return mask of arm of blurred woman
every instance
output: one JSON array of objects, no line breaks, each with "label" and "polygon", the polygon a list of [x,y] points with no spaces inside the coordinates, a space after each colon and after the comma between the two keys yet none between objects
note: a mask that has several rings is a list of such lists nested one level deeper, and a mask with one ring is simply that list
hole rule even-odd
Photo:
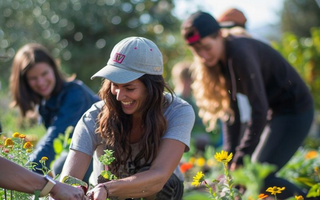
[{"label": "arm of blurred woman", "polygon": [[[185,144],[179,141],[172,139],[163,139],[161,142],[159,152],[156,158],[153,162],[149,170],[138,173],[133,175],[129,177],[118,180],[105,183],[103,184],[108,188],[109,196],[136,198],[139,197],[147,197],[152,195],[160,191],[163,187],[172,174],[175,169],[178,165],[183,154],[186,146]],[[106,198],[106,191],[104,186],[103,188],[101,183],[93,189],[94,200],[101,200]],[[122,191],[126,191],[125,193]]]},{"label": "arm of blurred woman", "polygon": [[60,178],[61,181],[66,175],[68,175],[82,180],[88,168],[92,157],[86,154],[79,151],[74,150],[70,149],[66,160],[64,164],[63,168]]},{"label": "arm of blurred woman", "polygon": [[[24,168],[23,167],[4,158],[0,157],[0,187],[21,192],[33,194],[36,191],[40,191],[46,186],[47,180],[42,176],[38,174]],[[50,192],[50,194],[54,199],[58,200],[69,199],[67,200],[86,199],[84,193],[82,189],[71,186],[58,182],[57,181],[55,185]]]}]

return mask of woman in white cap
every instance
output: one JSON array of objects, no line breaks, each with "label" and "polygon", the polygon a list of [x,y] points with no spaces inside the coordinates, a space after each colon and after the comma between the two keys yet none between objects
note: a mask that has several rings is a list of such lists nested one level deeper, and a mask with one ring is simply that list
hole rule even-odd
[{"label": "woman in white cap", "polygon": [[[163,69],[163,60],[161,52],[153,42],[145,38],[139,37],[129,37],[121,41],[113,48],[107,65],[95,74],[92,78],[101,77],[105,79],[99,93],[102,100],[91,107],[83,116],[76,126],[68,157],[61,176],[69,175],[81,179],[85,173],[92,156],[94,156],[94,169],[90,181],[96,187],[87,194],[91,199],[122,198],[135,198],[148,197],[152,199],[181,199],[183,194],[183,177],[179,174],[178,165],[183,153],[189,150],[190,136],[195,117],[192,107],[184,101],[174,96],[162,77]],[[98,184],[97,179],[100,173],[105,167],[97,160],[103,153],[104,148],[114,150],[115,160],[107,168],[120,179]]]}]

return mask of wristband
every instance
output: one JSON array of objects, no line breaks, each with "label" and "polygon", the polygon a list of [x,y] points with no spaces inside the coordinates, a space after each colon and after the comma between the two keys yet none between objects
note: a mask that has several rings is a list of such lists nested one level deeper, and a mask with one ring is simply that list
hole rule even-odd
[{"label": "wristband", "polygon": [[50,192],[56,184],[55,180],[51,177],[48,174],[47,176],[46,174],[45,179],[48,181],[44,187],[40,192],[40,197],[46,196],[46,195],[50,193]]}]

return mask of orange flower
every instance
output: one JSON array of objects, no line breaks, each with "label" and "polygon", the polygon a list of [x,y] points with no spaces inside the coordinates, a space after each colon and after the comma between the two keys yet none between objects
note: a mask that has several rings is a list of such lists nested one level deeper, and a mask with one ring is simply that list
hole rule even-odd
[{"label": "orange flower", "polygon": [[28,149],[29,149],[33,148],[33,144],[30,142],[26,142],[23,146],[23,148]]},{"label": "orange flower", "polygon": [[13,146],[14,143],[12,139],[11,138],[7,138],[5,141],[5,145],[6,147],[9,146]]},{"label": "orange flower", "polygon": [[12,136],[14,138],[19,138],[20,134],[19,132],[15,132]]},{"label": "orange flower", "polygon": [[259,194],[258,198],[261,199],[267,198],[269,196],[266,194],[260,193],[262,194]]},{"label": "orange flower", "polygon": [[184,173],[193,167],[193,164],[191,163],[184,163],[180,165],[180,169],[182,173]]},{"label": "orange flower", "polygon": [[318,156],[318,152],[314,150],[310,151],[305,155],[306,160],[307,159],[313,159],[317,157]]},{"label": "orange flower", "polygon": [[27,135],[21,134],[20,133],[19,138],[23,139],[27,137],[25,136]]}]

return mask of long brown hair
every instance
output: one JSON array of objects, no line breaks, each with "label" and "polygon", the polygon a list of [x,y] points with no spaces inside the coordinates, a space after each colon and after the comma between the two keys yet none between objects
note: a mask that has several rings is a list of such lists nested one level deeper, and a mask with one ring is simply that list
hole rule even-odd
[{"label": "long brown hair", "polygon": [[[217,119],[220,119],[224,121],[230,120],[231,123],[233,120],[234,113],[230,106],[230,99],[229,95],[227,91],[226,80],[221,71],[221,66],[218,64],[212,67],[208,67],[201,63],[200,58],[195,55],[195,59],[192,65],[192,76],[194,81],[192,87],[197,106],[199,107],[199,115],[202,119],[203,123],[207,126],[207,131],[212,131],[215,127]],[[216,33],[209,36],[213,38],[218,37]]]},{"label": "long brown hair", "polygon": [[64,80],[64,79],[58,68],[57,62],[55,60],[51,55],[47,49],[43,46],[39,44],[27,44],[19,49],[13,60],[12,69],[10,79],[10,90],[13,97],[13,102],[10,104],[13,106],[18,106],[20,110],[23,117],[25,117],[28,111],[34,111],[37,104],[39,104],[42,98],[41,96],[33,91],[28,84],[26,77],[26,72],[38,63],[47,63],[53,69],[56,80],[56,84],[53,91],[52,95],[57,94],[61,90]]},{"label": "long brown hair", "polygon": [[[161,138],[164,134],[167,128],[167,121],[163,114],[163,110],[170,103],[165,99],[164,94],[165,88],[172,96],[173,92],[165,82],[161,75],[144,75],[138,79],[144,84],[147,90],[146,98],[144,106],[142,110],[142,119],[144,123],[145,132],[141,137],[139,144],[141,146],[141,150],[137,155],[133,162],[138,169],[144,166],[139,162],[144,158],[147,163],[154,160],[158,152]],[[99,125],[96,131],[98,133],[104,138],[108,149],[114,150],[115,161],[109,166],[111,171],[116,175],[121,164],[125,164],[132,152],[129,141],[129,135],[133,126],[132,121],[132,116],[124,113],[121,108],[121,103],[116,100],[116,96],[111,93],[111,81],[105,80],[99,92],[100,98],[104,100],[105,104],[98,116]]]}]

